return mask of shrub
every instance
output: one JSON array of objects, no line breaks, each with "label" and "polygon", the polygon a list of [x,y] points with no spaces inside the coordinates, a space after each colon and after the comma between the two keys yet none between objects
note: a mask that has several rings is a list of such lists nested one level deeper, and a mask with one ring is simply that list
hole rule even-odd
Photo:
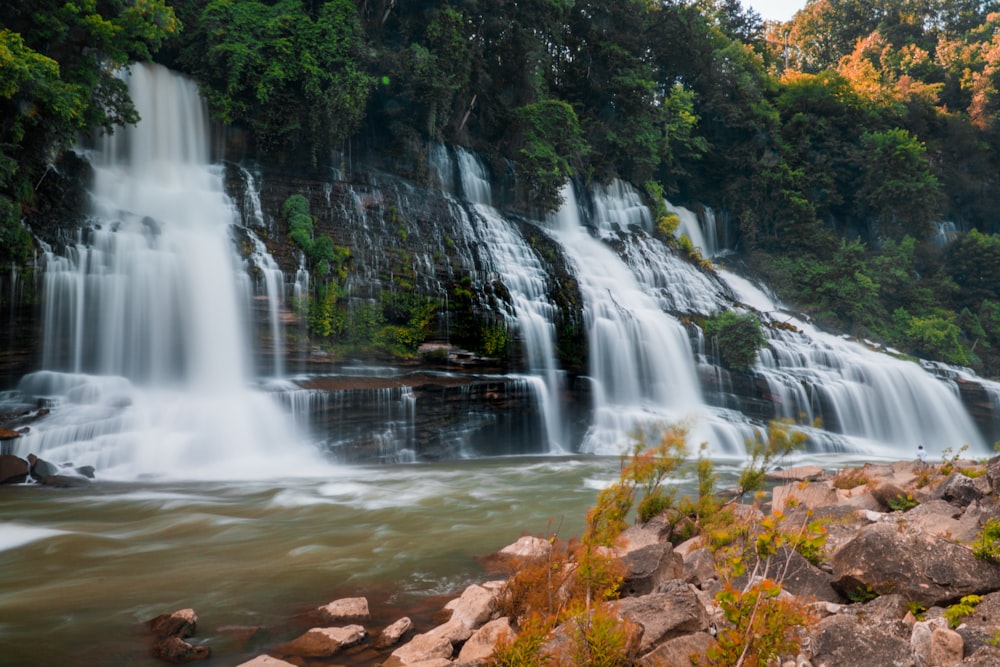
[{"label": "shrub", "polygon": [[960,602],[950,606],[944,610],[943,615],[948,622],[950,627],[954,629],[960,625],[963,618],[971,614],[982,599],[979,595],[968,595],[961,598]]},{"label": "shrub", "polygon": [[793,599],[779,597],[782,589],[777,582],[764,578],[742,591],[728,584],[716,597],[728,625],[721,628],[716,636],[718,644],[708,650],[709,667],[731,667],[735,665],[765,665],[778,656],[797,653],[800,643],[798,628],[816,621],[805,605]]},{"label": "shrub", "polygon": [[977,541],[973,547],[974,556],[979,559],[989,562],[1000,564],[1000,520],[994,518],[989,520],[982,528],[978,536]]},{"label": "shrub", "polygon": [[847,490],[868,484],[871,480],[863,470],[859,468],[845,468],[836,472],[833,478],[832,483],[835,488]]},{"label": "shrub", "polygon": [[721,363],[730,369],[742,371],[750,370],[756,361],[757,352],[764,346],[766,342],[759,319],[752,313],[737,313],[733,311],[724,311],[705,320],[703,329],[707,338],[711,340],[717,350]]}]

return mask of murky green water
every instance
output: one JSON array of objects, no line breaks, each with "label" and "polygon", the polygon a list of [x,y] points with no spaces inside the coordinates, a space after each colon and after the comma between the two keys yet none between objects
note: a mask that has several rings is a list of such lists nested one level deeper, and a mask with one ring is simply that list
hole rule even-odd
[{"label": "murky green water", "polygon": [[193,607],[199,615],[199,636],[216,645],[212,664],[235,664],[259,652],[252,642],[244,650],[224,626],[264,626],[269,632],[257,640],[265,647],[301,632],[296,616],[343,595],[366,594],[383,615],[420,607],[426,597],[452,594],[484,576],[476,557],[490,554],[525,533],[542,534],[558,529],[564,536],[579,534],[585,509],[593,502],[597,489],[617,475],[618,459],[542,459],[482,460],[451,464],[344,468],[340,477],[244,483],[97,483],[86,489],[56,489],[28,486],[0,488],[0,665],[153,665],[140,622],[178,608]]},{"label": "murky green water", "polygon": [[[308,611],[341,596],[367,595],[375,614],[370,626],[386,625],[406,613],[428,628],[442,600],[485,576],[478,559],[527,534],[580,535],[585,509],[593,504],[598,490],[618,476],[618,458],[575,457],[477,460],[457,463],[387,467],[345,467],[332,477],[254,482],[96,483],[86,489],[56,489],[34,486],[0,487],[0,665],[78,666],[162,664],[148,656],[148,638],[141,621],[184,607],[193,607],[199,615],[199,639],[213,647],[214,657],[204,665],[235,665],[309,628]],[[233,626],[266,628],[248,643]]]}]

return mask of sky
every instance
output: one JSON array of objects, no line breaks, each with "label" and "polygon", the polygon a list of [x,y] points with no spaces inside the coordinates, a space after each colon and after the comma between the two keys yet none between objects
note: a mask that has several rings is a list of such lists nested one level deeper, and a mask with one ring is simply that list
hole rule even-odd
[{"label": "sky", "polygon": [[800,9],[806,4],[805,0],[743,0],[742,4],[753,8],[765,20],[771,20],[786,21],[792,18],[794,13]]}]

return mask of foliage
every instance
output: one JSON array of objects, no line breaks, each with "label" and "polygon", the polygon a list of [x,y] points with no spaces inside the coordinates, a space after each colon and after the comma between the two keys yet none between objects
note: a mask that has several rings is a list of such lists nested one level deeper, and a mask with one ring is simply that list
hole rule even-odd
[{"label": "foliage", "polygon": [[738,313],[734,311],[724,311],[706,319],[704,325],[705,334],[717,350],[722,363],[730,369],[744,371],[750,370],[756,361],[757,352],[766,344],[760,321],[754,313]]},{"label": "foliage", "polygon": [[862,468],[851,467],[853,468],[844,468],[837,471],[832,480],[832,484],[835,488],[847,490],[855,488],[859,486],[868,484],[870,479]]},{"label": "foliage", "polygon": [[737,589],[729,585],[716,596],[728,625],[720,629],[716,638],[719,643],[708,650],[709,667],[765,666],[776,656],[796,653],[800,644],[797,634],[798,628],[814,621],[806,607],[792,600],[780,597],[781,589],[779,584],[769,579],[764,579],[743,590]]},{"label": "foliage", "polygon": [[806,440],[805,433],[793,430],[787,422],[772,421],[767,427],[766,438],[758,430],[752,439],[747,441],[747,451],[749,459],[742,469],[738,480],[738,495],[742,496],[753,493],[762,488],[766,474],[770,470],[777,460],[803,447]]},{"label": "foliage", "polygon": [[551,657],[541,652],[550,626],[537,614],[521,625],[520,632],[513,638],[507,636],[500,638],[487,664],[488,667],[543,667],[551,663]]},{"label": "foliage", "polygon": [[919,505],[919,502],[909,494],[900,494],[895,497],[888,500],[889,508],[895,511],[905,512]]},{"label": "foliage", "polygon": [[996,563],[1000,563],[1000,520],[994,519],[990,519],[982,527],[973,546],[973,552],[976,558],[989,562]]},{"label": "foliage", "polygon": [[577,162],[588,150],[576,113],[568,103],[550,99],[526,105],[515,110],[514,115],[523,138],[523,145],[515,162],[521,165],[522,175],[526,183],[530,199],[544,209],[556,209],[562,202],[559,191],[574,172],[572,164]]},{"label": "foliage", "polygon": [[944,610],[943,615],[948,622],[950,627],[954,629],[960,625],[963,618],[973,613],[976,607],[982,600],[981,596],[972,594],[962,597],[958,603],[951,605]]},{"label": "foliage", "polygon": [[248,126],[261,153],[280,153],[291,148],[307,148],[314,163],[323,150],[337,147],[359,127],[373,83],[363,66],[362,32],[355,7],[351,0],[331,0],[321,3],[316,13],[308,13],[301,0],[280,0],[274,4],[257,1],[211,0],[205,4],[194,28],[185,38],[182,60],[204,84],[202,89],[215,115],[225,122]]},{"label": "foliage", "polygon": [[569,664],[580,667],[627,667],[635,663],[628,656],[630,634],[627,626],[621,623],[619,619],[599,605],[591,610],[579,609],[572,613],[569,621],[570,643],[566,656],[555,656],[559,664]]},{"label": "foliage", "polygon": [[864,584],[848,592],[848,598],[855,603],[864,603],[873,600],[879,596],[879,593],[868,584]]},{"label": "foliage", "polygon": [[0,259],[26,260],[28,240],[20,226],[21,212],[33,206],[38,180],[55,156],[72,145],[80,133],[98,129],[110,132],[115,126],[138,122],[138,115],[127,93],[127,85],[117,74],[136,59],[150,59],[163,40],[180,29],[172,9],[161,0],[126,3],[85,0],[70,3],[51,0],[32,2],[13,0],[0,7],[0,116],[5,120],[0,126],[0,242]]}]

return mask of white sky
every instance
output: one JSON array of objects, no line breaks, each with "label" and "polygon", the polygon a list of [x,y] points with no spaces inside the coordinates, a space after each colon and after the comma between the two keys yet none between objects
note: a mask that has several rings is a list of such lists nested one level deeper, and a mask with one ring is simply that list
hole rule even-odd
[{"label": "white sky", "polygon": [[742,0],[743,4],[751,7],[765,20],[771,20],[786,21],[792,18],[794,13],[800,9],[806,4],[806,0]]}]

